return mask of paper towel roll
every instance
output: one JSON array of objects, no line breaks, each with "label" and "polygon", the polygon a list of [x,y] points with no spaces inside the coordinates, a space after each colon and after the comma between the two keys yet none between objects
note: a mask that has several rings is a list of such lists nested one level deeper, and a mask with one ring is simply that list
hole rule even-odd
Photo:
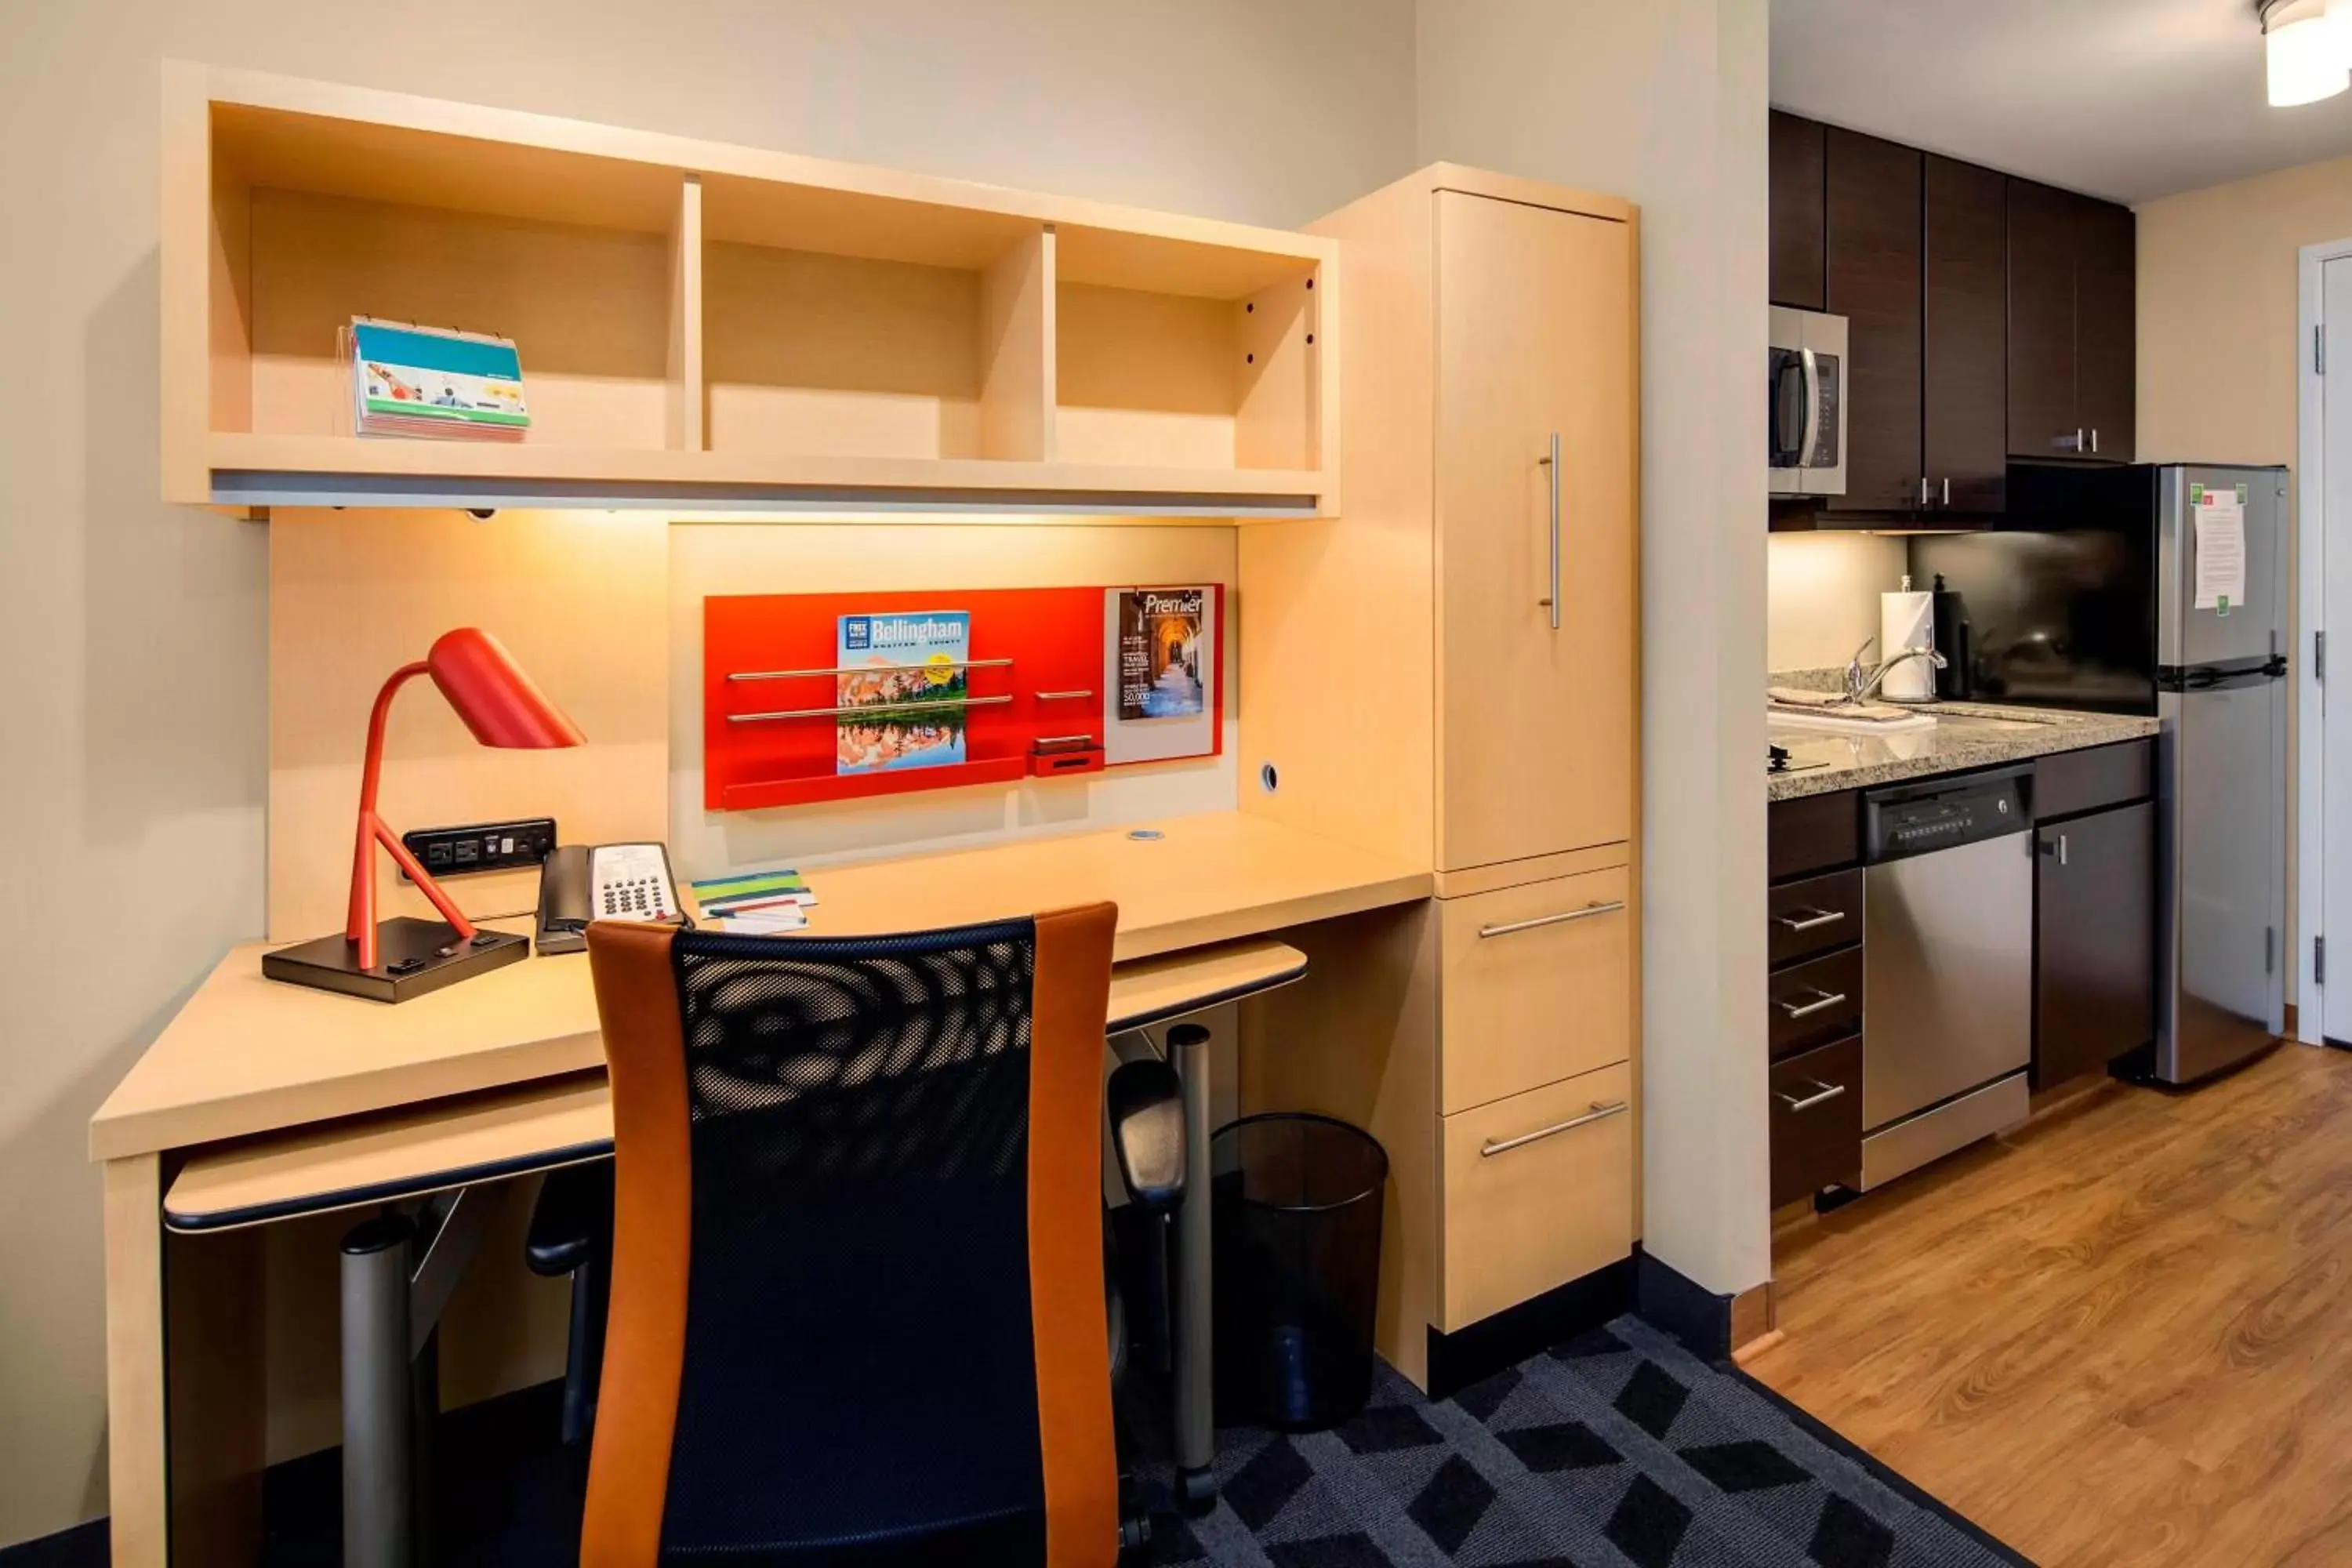
[{"label": "paper towel roll", "polygon": [[[1881,658],[1890,659],[1907,650],[1933,647],[1933,595],[1923,590],[1882,593]],[[1925,658],[1907,661],[1889,672],[1880,689],[1880,696],[1895,701],[1924,701],[1933,697],[1933,665]]]}]

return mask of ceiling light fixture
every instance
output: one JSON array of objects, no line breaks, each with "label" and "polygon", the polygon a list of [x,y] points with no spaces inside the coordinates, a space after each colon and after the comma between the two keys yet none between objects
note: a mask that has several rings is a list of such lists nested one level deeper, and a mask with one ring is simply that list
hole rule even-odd
[{"label": "ceiling light fixture", "polygon": [[2347,67],[2347,43],[2352,43],[2352,0],[2257,0],[2257,9],[2265,36],[2269,102],[2274,107],[2292,107],[2315,102],[2342,93],[2352,85],[2352,67]]}]

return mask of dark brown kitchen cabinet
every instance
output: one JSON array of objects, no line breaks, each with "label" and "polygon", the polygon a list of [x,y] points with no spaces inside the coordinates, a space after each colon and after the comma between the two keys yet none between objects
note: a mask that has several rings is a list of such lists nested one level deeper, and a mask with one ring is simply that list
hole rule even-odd
[{"label": "dark brown kitchen cabinet", "polygon": [[1769,137],[1769,290],[1772,304],[1816,311],[1824,310],[1824,164],[1826,128],[1821,123],[1776,110],[1770,114]]},{"label": "dark brown kitchen cabinet", "polygon": [[1825,301],[1828,311],[1848,318],[1847,493],[1824,501],[1825,510],[1882,513],[1916,509],[1922,500],[1922,153],[1913,149],[1832,127],[1825,130]]},{"label": "dark brown kitchen cabinet", "polygon": [[1928,154],[1924,168],[1923,473],[1928,482],[1927,510],[1997,514],[2005,506],[2007,381],[2006,177],[1991,170]]},{"label": "dark brown kitchen cabinet", "polygon": [[1863,1092],[1863,1042],[1857,1036],[1780,1061],[1769,1068],[1769,1116],[1770,1205],[1774,1207],[1808,1198],[1824,1187],[1860,1184],[1862,1174]]},{"label": "dark brown kitchen cabinet", "polygon": [[2042,826],[2037,829],[2036,925],[2037,991],[2032,1081],[2037,1090],[2104,1068],[2115,1058],[2148,1043],[2154,1033],[2155,958],[2155,805],[2145,803]]},{"label": "dark brown kitchen cabinet", "polygon": [[2008,183],[2008,436],[2010,455],[2025,458],[2075,458],[2127,462],[2133,458],[2136,371],[2136,218],[2128,209],[2013,177]]},{"label": "dark brown kitchen cabinet", "polygon": [[2132,461],[2136,438],[2137,216],[2127,208],[2086,200],[2078,211],[2076,326],[2077,342],[2078,423],[2085,427],[2093,457],[2122,462]]}]

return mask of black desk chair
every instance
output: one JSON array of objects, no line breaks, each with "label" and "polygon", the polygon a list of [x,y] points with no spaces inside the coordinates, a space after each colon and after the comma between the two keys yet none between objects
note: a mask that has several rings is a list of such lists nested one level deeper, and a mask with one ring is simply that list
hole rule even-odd
[{"label": "black desk chair", "polygon": [[[608,1335],[595,1413],[581,1562],[594,1568],[669,1562],[1109,1564],[1141,1531],[1122,1511],[1113,1420],[1100,1191],[1103,1030],[1115,910],[1100,906],[981,927],[864,941],[745,938],[615,924],[593,926],[589,943],[613,1082],[615,1131]],[[1172,1078],[1160,1063],[1134,1063],[1113,1076],[1120,1162],[1139,1203],[1171,1207],[1184,1182]],[[594,1181],[583,1171],[549,1183],[559,1203]],[[593,1219],[572,1260],[596,1261]]]}]

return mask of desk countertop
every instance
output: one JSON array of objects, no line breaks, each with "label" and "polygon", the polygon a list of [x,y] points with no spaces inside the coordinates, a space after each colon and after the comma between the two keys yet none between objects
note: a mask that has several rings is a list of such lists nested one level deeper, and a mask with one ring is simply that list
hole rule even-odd
[{"label": "desk countertop", "polygon": [[[232,949],[104,1103],[90,1122],[91,1157],[105,1160],[238,1137],[602,1067],[603,1050],[587,963],[580,955],[530,959],[394,1007],[263,979],[258,942]],[[1139,842],[1124,828],[811,869],[813,935],[855,935],[971,923],[1106,899],[1120,906],[1115,959],[1127,962],[1429,897],[1434,885],[1428,870],[1236,811],[1154,823],[1165,837]]]}]

